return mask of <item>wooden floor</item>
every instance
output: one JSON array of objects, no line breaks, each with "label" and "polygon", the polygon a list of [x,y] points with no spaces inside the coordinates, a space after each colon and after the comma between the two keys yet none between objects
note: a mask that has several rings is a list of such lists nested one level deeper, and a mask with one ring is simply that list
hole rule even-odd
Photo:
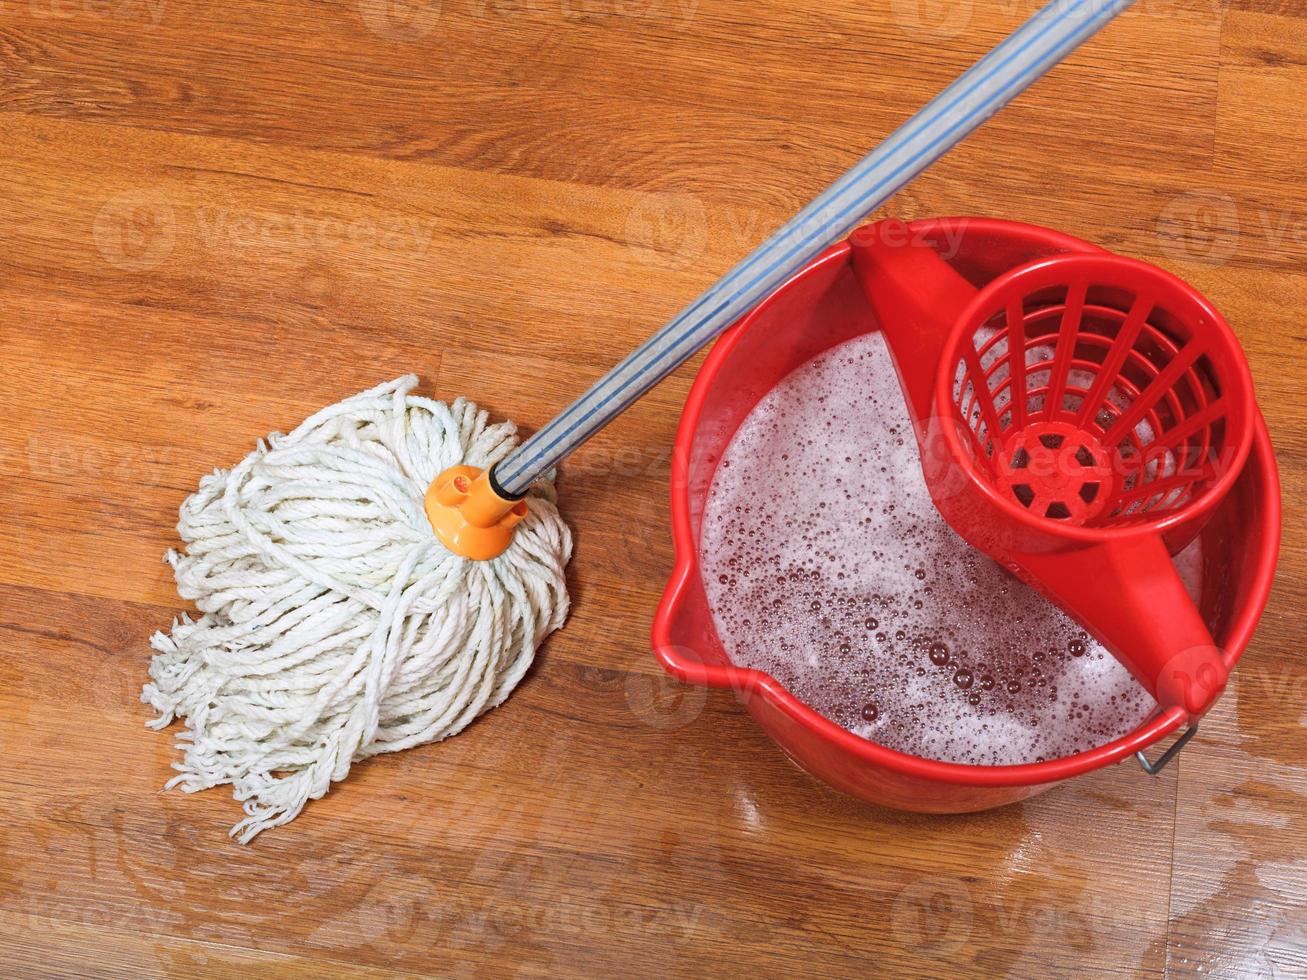
[{"label": "wooden floor", "polygon": [[1307,6],[1300,0],[1146,0],[891,204],[897,215],[991,214],[1051,225],[1170,268],[1202,288],[1233,322],[1249,354],[1285,481],[1285,546],[1272,603],[1231,689],[1180,761],[1157,779],[1123,764],[1004,810],[953,819],[892,814],[841,798],[790,765],[728,694],[679,689],[661,675],[647,648],[651,618],[672,559],[665,512],[669,447],[695,365],[687,366],[574,458],[561,477],[564,512],[577,531],[573,615],[514,698],[453,741],[370,762],[296,822],[242,849],[224,836],[239,812],[228,795],[159,793],[176,753],[138,702],[152,634],[181,609],[164,563],[178,506],[202,475],[326,403],[413,369],[439,396],[467,395],[528,425],[541,423],[1035,8],[1031,0],[231,0],[9,0],[0,11],[0,400],[0,962],[5,976],[621,976],[1303,976],[1307,969],[1307,682],[1300,651],[1307,620],[1307,179]]}]

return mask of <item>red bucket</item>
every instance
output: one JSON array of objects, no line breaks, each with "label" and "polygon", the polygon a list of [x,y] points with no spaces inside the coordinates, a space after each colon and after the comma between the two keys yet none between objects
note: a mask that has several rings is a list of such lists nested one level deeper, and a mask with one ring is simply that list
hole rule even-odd
[{"label": "red bucket", "polygon": [[[1114,763],[1167,737],[1185,722],[1185,712],[1177,707],[1155,716],[1128,735],[1087,752],[1044,762],[1010,766],[971,766],[934,761],[894,751],[849,732],[810,709],[767,673],[732,666],[715,629],[699,567],[700,522],[715,468],[738,427],[760,399],[793,370],[826,349],[878,328],[850,261],[852,248],[848,241],[829,249],[719,338],[691,389],[678,432],[672,466],[671,508],[676,564],[654,621],[654,652],[667,671],[686,683],[732,689],[761,726],[797,764],[835,788],[874,803],[920,812],[965,812],[993,808],[1037,794],[1060,781]],[[1266,424],[1258,415],[1254,448],[1243,472],[1202,532],[1203,576],[1201,611],[1215,640],[1237,662],[1251,638],[1270,592],[1280,539],[1280,489]],[[980,286],[1019,264],[1052,254],[1100,250],[1087,242],[1043,228],[995,219],[947,218],[861,229],[852,236],[892,233],[934,246],[964,277]]]}]

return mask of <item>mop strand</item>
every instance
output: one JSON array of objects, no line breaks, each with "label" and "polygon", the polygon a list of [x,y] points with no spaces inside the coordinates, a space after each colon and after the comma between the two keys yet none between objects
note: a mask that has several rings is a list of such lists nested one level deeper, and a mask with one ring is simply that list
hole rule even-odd
[{"label": "mop strand", "polygon": [[230,783],[247,816],[230,833],[244,844],[268,828],[287,823],[347,775],[354,761],[447,738],[505,699],[528,670],[539,642],[563,624],[569,605],[563,570],[571,554],[571,537],[556,508],[552,482],[539,482],[528,499],[529,512],[504,555],[487,562],[453,555],[434,537],[422,503],[434,476],[451,465],[492,466],[516,445],[512,423],[488,424],[488,414],[463,398],[447,405],[413,394],[418,378],[409,375],[324,409],[288,435],[272,434],[236,468],[211,474],[182,506],[178,531],[187,548],[168,554],[181,598],[194,602],[201,616],[185,615],[152,641],[156,654],[141,699],[157,710],[156,730],[184,718],[179,774],[166,785],[192,792]]}]

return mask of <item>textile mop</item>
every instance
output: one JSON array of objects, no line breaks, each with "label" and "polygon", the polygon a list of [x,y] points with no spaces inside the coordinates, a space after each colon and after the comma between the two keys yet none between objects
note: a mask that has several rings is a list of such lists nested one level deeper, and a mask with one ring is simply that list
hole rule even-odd
[{"label": "textile mop", "polygon": [[182,507],[178,530],[186,550],[169,553],[180,595],[198,608],[152,639],[156,655],[141,698],[159,712],[156,729],[184,718],[178,774],[167,785],[193,792],[229,783],[247,815],[230,831],[241,843],[297,817],[309,800],[320,798],[361,759],[447,738],[505,700],[529,669],[537,646],[563,623],[569,608],[564,569],[571,556],[571,536],[556,507],[552,476],[558,463],[701,348],[1130,5],[1134,0],[1054,0],[957,80],[550,423],[518,446],[512,423],[490,424],[487,413],[462,398],[449,405],[416,395],[417,377],[406,376],[328,407],[287,435],[271,434],[238,466],[209,475]]}]

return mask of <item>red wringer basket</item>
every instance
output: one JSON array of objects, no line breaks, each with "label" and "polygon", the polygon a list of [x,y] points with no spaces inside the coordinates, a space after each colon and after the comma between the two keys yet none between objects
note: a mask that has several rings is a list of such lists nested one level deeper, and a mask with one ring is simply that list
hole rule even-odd
[{"label": "red wringer basket", "polygon": [[1201,295],[1168,272],[1132,259],[1101,252],[1059,255],[1028,262],[995,279],[979,292],[927,246],[892,246],[880,240],[855,250],[855,262],[886,335],[914,418],[927,482],[939,510],[959,534],[1070,612],[1167,707],[1180,706],[1193,718],[1205,712],[1222,692],[1233,662],[1216,645],[1169,557],[1191,541],[1241,472],[1254,439],[1255,404],[1247,361],[1229,325]]}]

